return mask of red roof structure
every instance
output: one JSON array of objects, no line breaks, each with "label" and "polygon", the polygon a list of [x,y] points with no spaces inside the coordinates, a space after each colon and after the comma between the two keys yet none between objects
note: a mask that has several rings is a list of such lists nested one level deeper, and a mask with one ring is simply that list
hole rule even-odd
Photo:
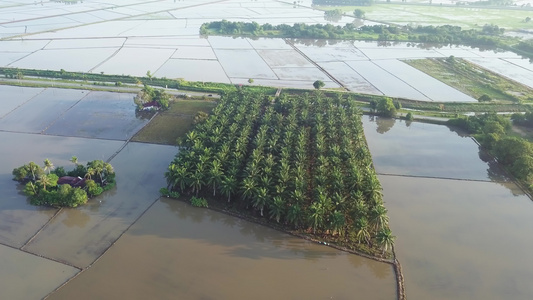
[{"label": "red roof structure", "polygon": [[85,185],[85,179],[80,177],[64,176],[60,178],[59,178],[57,183],[60,184],[68,184],[73,187],[84,187]]}]

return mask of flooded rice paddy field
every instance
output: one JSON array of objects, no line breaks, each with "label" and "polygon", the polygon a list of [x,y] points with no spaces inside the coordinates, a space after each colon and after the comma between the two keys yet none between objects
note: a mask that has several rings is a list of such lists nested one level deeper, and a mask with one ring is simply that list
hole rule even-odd
[{"label": "flooded rice paddy field", "polygon": [[[73,294],[82,299],[111,298],[129,298],[230,299],[315,298],[352,299],[354,295],[375,299],[394,299],[396,294],[395,276],[392,265],[367,259],[303,240],[220,213],[194,208],[177,200],[159,199],[159,188],[166,185],[164,172],[178,150],[173,146],[130,142],[124,141],[147,121],[136,118],[132,105],[132,95],[74,90],[38,89],[0,86],[0,90],[13,97],[1,98],[3,110],[0,120],[0,225],[0,288],[5,299],[40,299],[51,294],[50,299],[71,299]],[[32,206],[12,179],[11,170],[29,161],[40,163],[47,157],[57,166],[63,166],[68,170],[75,166],[68,160],[76,155],[82,163],[95,159],[109,160],[117,172],[117,186],[81,207],[58,209]],[[57,293],[51,293],[67,282]]]},{"label": "flooded rice paddy field", "polygon": [[397,237],[396,254],[402,264],[407,294],[410,299],[529,299],[533,298],[533,290],[529,279],[533,277],[531,266],[533,255],[529,250],[533,245],[533,240],[522,237],[529,236],[533,223],[533,202],[492,163],[486,161],[486,156],[478,151],[478,146],[469,137],[463,137],[443,126],[372,118],[364,116],[365,133],[383,189],[385,204],[389,212],[391,228]]},{"label": "flooded rice paddy field", "polygon": [[50,299],[70,299],[74,297],[84,299],[122,298],[135,299],[151,298],[164,299],[351,299],[358,297],[369,299],[394,299],[396,294],[394,273],[390,265],[369,260],[282,234],[274,230],[213,211],[192,208],[187,204],[173,200],[162,199],[154,204],[97,263],[50,297]]},{"label": "flooded rice paddy field", "polygon": [[[110,74],[144,76],[148,70],[156,77],[179,78],[194,81],[246,84],[248,79],[254,79],[254,84],[312,89],[314,80],[323,80],[328,88],[340,88],[336,82],[355,92],[402,97],[424,101],[461,101],[472,102],[476,100],[402,63],[402,59],[455,56],[469,58],[476,63],[487,65],[481,58],[493,60],[500,58],[517,60],[504,66],[504,72],[494,65],[495,70],[505,75],[514,74],[523,83],[532,87],[533,70],[528,60],[522,60],[513,53],[484,51],[467,47],[423,47],[410,43],[392,43],[310,40],[286,41],[282,39],[216,37],[199,36],[199,28],[202,23],[225,19],[231,21],[255,21],[259,23],[290,24],[301,22],[312,24],[332,23],[323,19],[323,12],[312,8],[309,0],[303,1],[296,6],[291,2],[268,0],[177,1],[163,0],[148,2],[129,0],[106,2],[85,1],[69,5],[53,2],[37,3],[20,0],[0,8],[0,65],[10,67],[77,71]],[[370,25],[367,21],[361,22],[348,16],[332,24],[339,25],[353,22]]]}]

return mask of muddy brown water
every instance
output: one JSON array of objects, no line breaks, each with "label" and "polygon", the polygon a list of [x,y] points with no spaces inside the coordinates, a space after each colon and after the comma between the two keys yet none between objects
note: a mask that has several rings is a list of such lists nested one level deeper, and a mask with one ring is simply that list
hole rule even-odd
[{"label": "muddy brown water", "polygon": [[391,265],[377,262],[283,234],[274,230],[213,211],[195,208],[183,202],[164,198],[159,201],[93,266],[50,297],[49,299],[266,299],[394,299],[396,294],[394,272]]},{"label": "muddy brown water", "polygon": [[[397,236],[396,252],[403,268],[407,297],[413,299],[533,299],[533,286],[529,283],[533,275],[533,255],[530,250],[533,246],[530,231],[533,226],[533,202],[512,182],[502,175],[497,166],[483,161],[480,157],[477,145],[469,138],[462,137],[445,126],[412,122],[409,127],[402,121],[384,119],[378,120],[365,116],[364,121],[365,132],[377,171],[391,175],[379,175],[393,233]],[[428,176],[446,178],[424,178]]]}]

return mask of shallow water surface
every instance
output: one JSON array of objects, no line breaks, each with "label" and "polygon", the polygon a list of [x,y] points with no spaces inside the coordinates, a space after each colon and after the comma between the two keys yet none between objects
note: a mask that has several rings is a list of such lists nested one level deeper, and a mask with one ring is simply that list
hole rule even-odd
[{"label": "shallow water surface", "polygon": [[194,208],[184,202],[162,198],[93,266],[56,293],[49,299],[108,299],[117,298],[140,299],[352,299],[394,299],[396,294],[395,276],[391,265],[362,258],[280,233],[274,230],[209,210]]},{"label": "shallow water surface", "polygon": [[533,299],[533,288],[529,281],[533,276],[533,255],[530,250],[533,246],[533,239],[528,238],[533,227],[533,202],[491,162],[485,162],[486,158],[472,139],[460,136],[445,126],[392,120],[365,116],[363,122],[368,143],[378,172],[388,174],[379,176],[383,189],[385,204],[389,213],[391,229],[396,237],[396,252],[403,268],[407,296],[412,299]]}]

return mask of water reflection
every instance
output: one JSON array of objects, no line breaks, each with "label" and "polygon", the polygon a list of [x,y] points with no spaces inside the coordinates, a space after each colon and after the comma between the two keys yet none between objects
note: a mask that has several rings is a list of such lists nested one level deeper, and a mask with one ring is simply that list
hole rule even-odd
[{"label": "water reflection", "polygon": [[[297,242],[290,238],[286,238],[283,234],[269,228],[242,220],[235,217],[204,209],[195,208],[187,204],[177,200],[162,198],[160,201],[165,204],[165,208],[173,213],[179,218],[180,222],[191,221],[195,224],[195,229],[199,229],[204,228],[200,234],[194,233],[198,230],[186,230],[158,232],[168,238],[202,239],[208,242],[230,247],[227,254],[234,256],[242,256],[258,259],[262,257],[290,258],[281,254],[282,249],[289,250],[291,254],[301,256],[309,260],[314,260],[327,256],[336,256],[344,253],[339,251],[321,251],[316,249],[316,247],[303,247],[305,244],[312,245],[312,243],[297,239]],[[275,245],[276,251],[265,251],[263,243]],[[240,243],[243,237],[251,237],[257,243]],[[233,229],[229,232],[238,232],[240,236],[228,235],[228,229]],[[214,232],[223,231],[227,233],[220,235]],[[211,227],[217,227],[213,231]],[[235,248],[230,248],[237,245],[239,245]]]},{"label": "water reflection", "polygon": [[375,122],[377,126],[376,131],[381,134],[383,134],[387,132],[394,126],[396,122],[396,118],[389,118],[377,116],[371,116],[369,117],[370,122]]}]

